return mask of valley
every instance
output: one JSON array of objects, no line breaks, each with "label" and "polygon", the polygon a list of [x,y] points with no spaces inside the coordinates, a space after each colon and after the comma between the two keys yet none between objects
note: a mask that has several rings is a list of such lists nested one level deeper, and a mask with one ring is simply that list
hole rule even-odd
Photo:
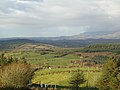
[{"label": "valley", "polygon": [[[72,48],[61,47],[55,46],[48,44],[41,44],[37,42],[35,42],[31,43],[31,41],[27,43],[23,42],[17,43],[19,42],[13,43],[14,48],[6,49],[4,51],[3,47],[0,52],[1,54],[4,53],[5,57],[10,57],[19,59],[17,60],[19,61],[24,60],[22,61],[26,62],[36,69],[35,73],[31,81],[33,85],[45,84],[52,85],[56,85],[56,88],[64,88],[68,89],[72,86],[69,83],[69,81],[73,73],[83,72],[86,80],[87,80],[86,83],[82,84],[81,83],[81,87],[94,87],[90,90],[93,90],[93,88],[96,88],[95,90],[97,90],[97,89],[96,84],[99,79],[101,75],[103,65],[111,59],[112,59],[115,57],[119,57],[120,55],[120,45],[119,43],[109,44],[98,44],[84,46],[77,48],[70,47]],[[35,89],[34,85],[32,88],[34,87]]]}]

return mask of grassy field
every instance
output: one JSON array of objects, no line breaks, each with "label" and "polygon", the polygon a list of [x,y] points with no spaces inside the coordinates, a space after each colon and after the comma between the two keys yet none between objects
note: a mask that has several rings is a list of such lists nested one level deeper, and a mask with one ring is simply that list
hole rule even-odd
[{"label": "grassy field", "polygon": [[50,51],[44,54],[40,54],[46,51],[19,51],[15,52],[15,51],[8,52],[7,51],[6,56],[12,55],[11,56],[19,58],[23,58],[24,57],[27,62],[31,64],[46,66],[46,65],[49,66],[58,66],[58,65],[62,66],[69,65],[71,60],[77,60],[78,59],[79,61],[80,57],[79,56],[72,54],[68,54],[64,56],[61,55],[65,55],[64,54],[69,52],[63,51],[62,50],[58,52],[58,50],[54,52],[50,52]]},{"label": "grassy field", "polygon": [[[48,67],[46,68],[37,70],[32,80],[32,83],[39,84],[42,82],[44,84],[54,85],[65,86],[70,86],[69,81],[69,80],[73,73],[76,73],[77,70],[80,70],[84,72],[85,78],[88,81],[84,84],[80,86],[84,87],[89,86],[89,87],[93,87],[97,86],[95,85],[100,76],[101,72],[97,72],[95,71],[101,69],[99,68],[92,67],[88,68],[87,66],[83,67],[78,67],[70,68],[68,67],[73,65],[73,63],[70,62],[73,61],[78,60],[80,61],[84,59],[75,52],[80,53],[82,52],[77,52],[81,49],[65,48],[53,48],[55,49],[50,49],[32,50],[27,51],[21,50],[16,50],[3,52],[5,53],[5,56],[12,56],[17,58],[20,59],[24,58],[28,63],[34,66],[36,66],[36,65],[40,67]],[[90,53],[88,56],[87,54],[87,59],[91,59],[92,58]],[[67,68],[58,68],[59,65]],[[48,69],[49,65],[52,69]],[[74,64],[74,67],[76,65],[77,67],[77,64]],[[54,68],[52,68],[53,66]],[[57,68],[55,68],[56,66]]]},{"label": "grassy field", "polygon": [[[77,71],[78,69],[83,71],[85,76],[85,78],[87,81],[86,83],[81,86],[85,86],[84,87],[88,85],[88,86],[93,87],[95,87],[96,81],[98,80],[101,73],[102,72],[89,72],[92,70],[99,70],[94,68],[88,68],[90,69],[86,68],[70,68],[72,69],[68,68],[63,68],[65,69],[60,68],[58,69],[48,69],[38,70],[35,74],[34,78],[33,78],[32,82],[35,83],[39,84],[41,82],[45,84],[55,85],[66,86],[70,86],[69,81],[69,80],[73,73],[77,73],[76,72],[72,72],[72,71],[72,70],[76,70]],[[71,72],[64,72],[67,71],[68,71],[69,69]],[[86,71],[87,69],[87,73]]]}]

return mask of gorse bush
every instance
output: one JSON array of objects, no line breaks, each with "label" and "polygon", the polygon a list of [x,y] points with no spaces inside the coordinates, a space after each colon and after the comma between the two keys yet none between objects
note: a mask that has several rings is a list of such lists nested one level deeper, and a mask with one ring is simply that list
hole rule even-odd
[{"label": "gorse bush", "polygon": [[22,63],[11,63],[11,64],[4,66],[0,71],[0,87],[3,88],[7,87],[8,89],[8,87],[13,88],[19,88],[26,87],[29,82],[29,80],[31,80],[33,73],[33,71],[30,67],[30,65]]},{"label": "gorse bush", "polygon": [[26,87],[29,82],[30,79],[31,81],[33,74],[33,70],[30,65],[25,62],[18,61],[18,60],[11,57],[12,58],[5,58],[4,54],[2,54],[0,59],[1,63],[0,72],[0,88],[16,88],[14,89]]}]

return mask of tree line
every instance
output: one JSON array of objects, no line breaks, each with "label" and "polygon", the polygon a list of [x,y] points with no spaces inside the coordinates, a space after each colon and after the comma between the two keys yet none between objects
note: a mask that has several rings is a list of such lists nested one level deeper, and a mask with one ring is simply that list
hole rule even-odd
[{"label": "tree line", "polygon": [[85,47],[80,51],[85,52],[112,52],[120,54],[120,44],[98,44],[94,45],[90,45]]}]

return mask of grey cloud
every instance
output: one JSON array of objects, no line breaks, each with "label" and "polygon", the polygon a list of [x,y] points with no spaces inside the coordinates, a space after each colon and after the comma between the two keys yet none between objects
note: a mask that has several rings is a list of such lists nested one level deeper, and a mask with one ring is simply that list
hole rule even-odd
[{"label": "grey cloud", "polygon": [[[56,35],[55,32],[62,33],[60,35],[63,35],[62,32],[65,30],[66,34],[67,35],[71,33],[72,34],[78,34],[73,32],[82,32],[109,31],[119,31],[120,25],[119,27],[120,19],[120,12],[119,8],[120,8],[119,2],[120,2],[119,0],[90,0],[45,0],[3,0],[5,1],[0,1],[1,6],[0,7],[0,26],[4,26],[11,27],[10,30],[15,29],[24,30],[20,32],[22,32],[26,31],[26,36],[29,29],[32,33],[32,30],[40,31],[42,32],[38,34],[41,35],[46,35],[50,34],[52,37],[52,35]],[[23,3],[26,2],[27,1],[27,3]]]},{"label": "grey cloud", "polygon": [[37,1],[35,2],[44,1],[42,0],[17,0],[20,1]]}]

